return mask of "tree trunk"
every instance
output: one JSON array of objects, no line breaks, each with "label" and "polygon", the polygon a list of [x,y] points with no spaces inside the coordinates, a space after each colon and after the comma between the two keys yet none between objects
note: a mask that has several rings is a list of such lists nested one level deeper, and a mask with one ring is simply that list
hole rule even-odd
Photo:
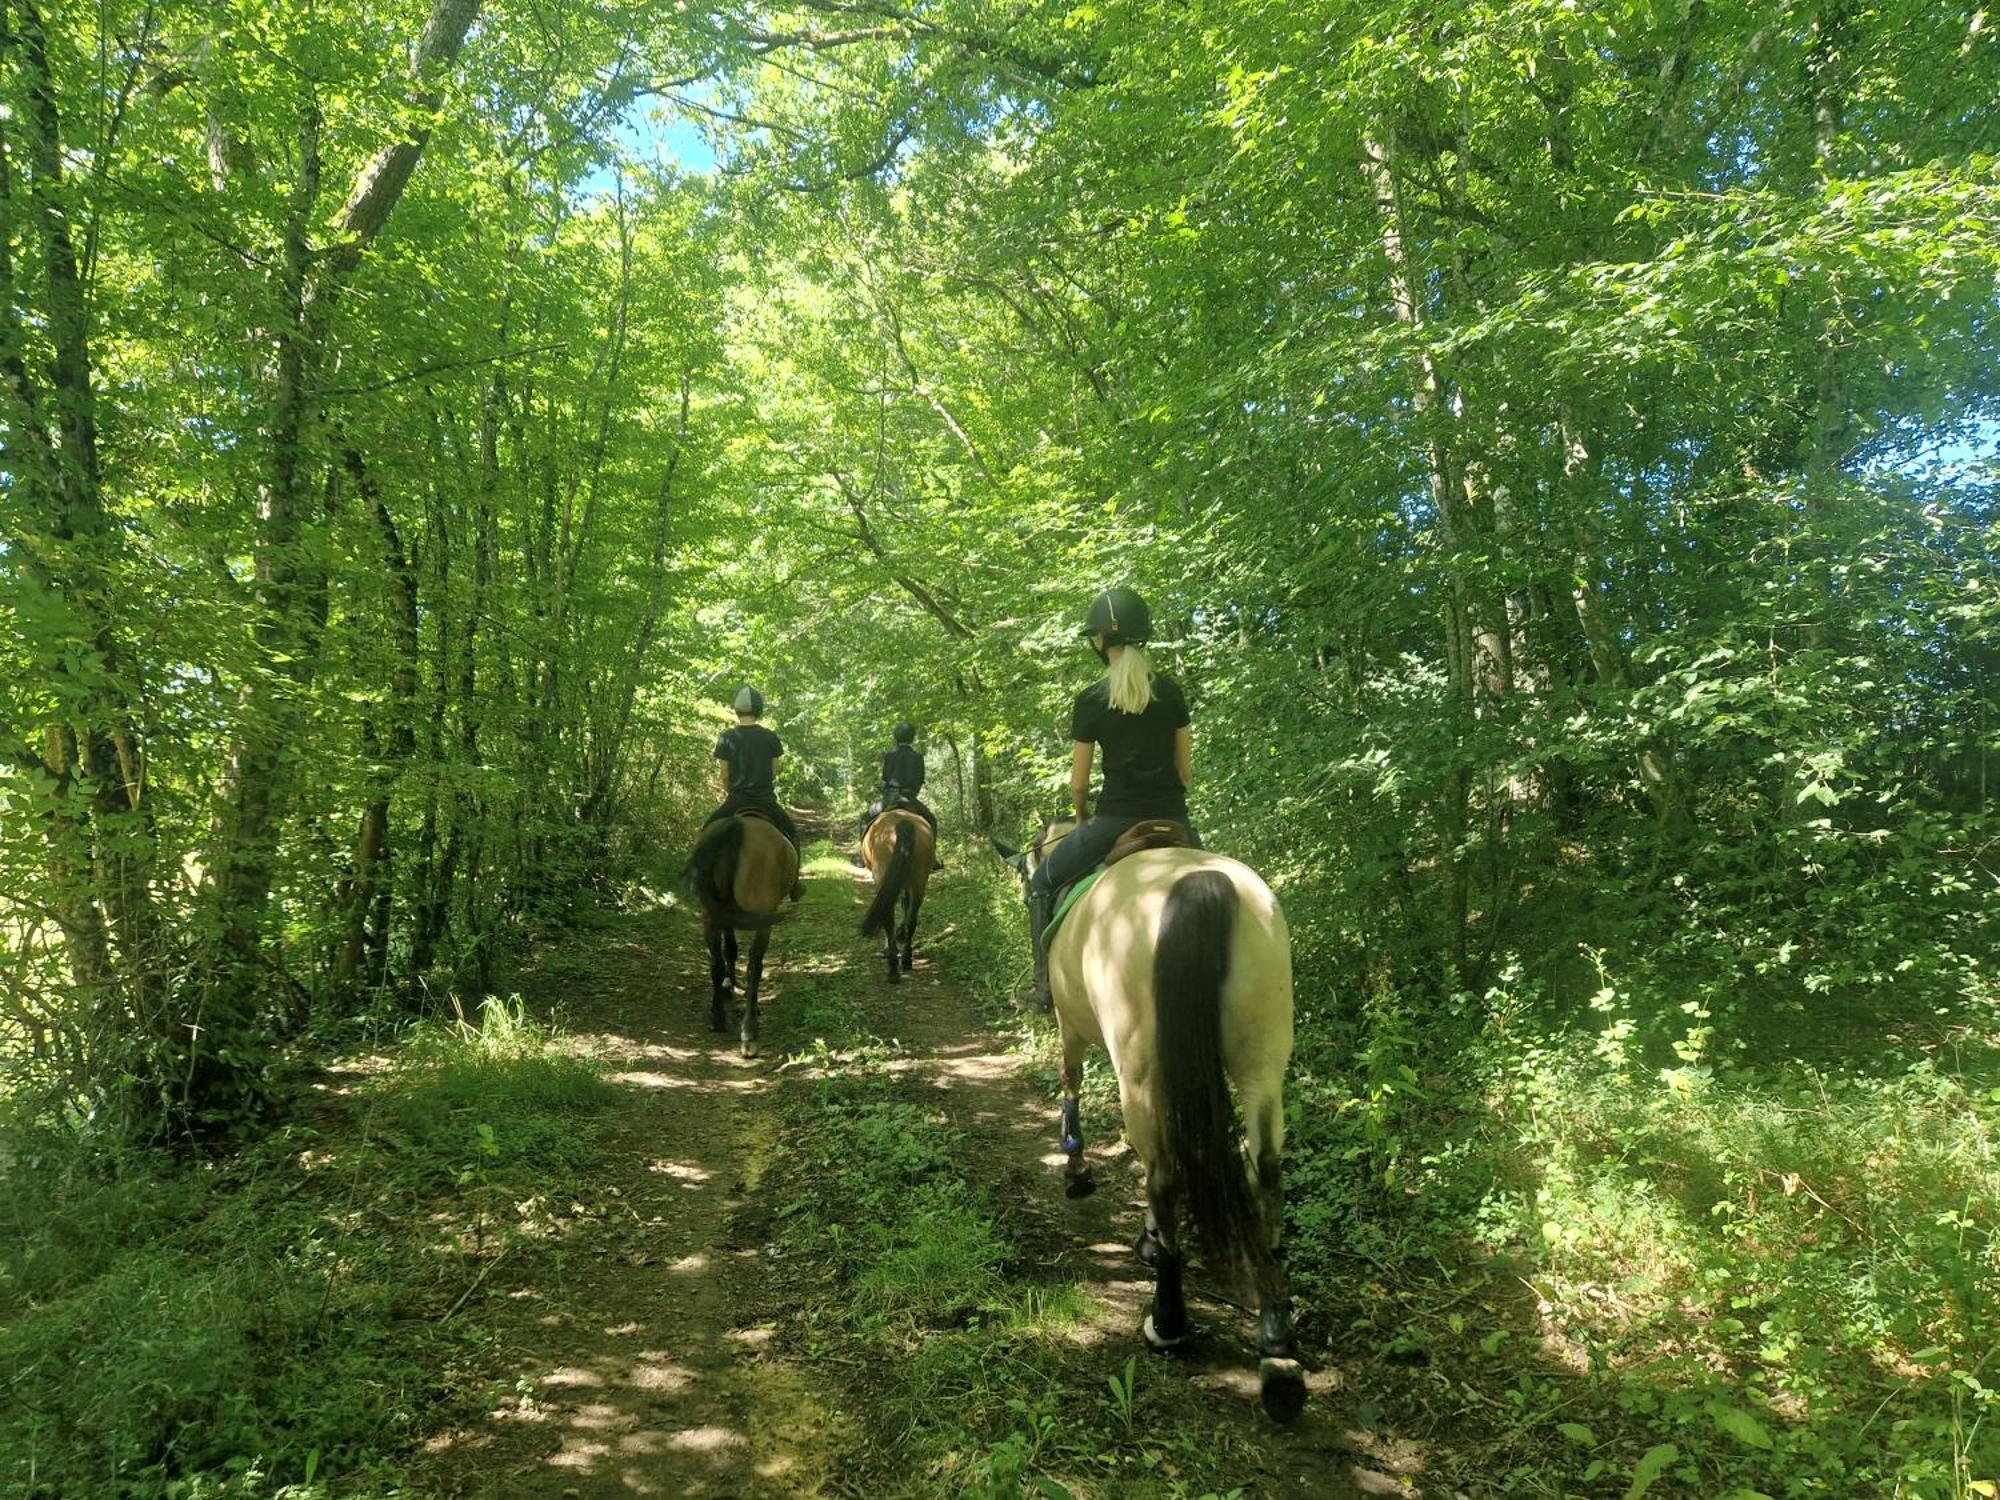
[{"label": "tree trunk", "polygon": [[394,520],[359,453],[349,446],[343,452],[343,468],[373,517],[390,586],[390,632],[395,651],[389,714],[390,730],[380,765],[374,771],[375,790],[361,817],[344,937],[334,967],[335,992],[350,998],[362,978],[364,953],[371,955],[369,982],[380,982],[381,956],[386,950],[393,891],[391,801],[396,781],[414,756],[416,699],[421,679],[418,581]]},{"label": "tree trunk", "polygon": [[[0,376],[15,408],[6,460],[28,513],[38,513],[54,543],[41,562],[34,547],[21,550],[65,615],[76,650],[60,652],[51,665],[72,708],[67,722],[47,725],[39,739],[11,748],[19,763],[34,765],[51,789],[43,824],[56,916],[70,946],[71,975],[100,1017],[93,1034],[125,1040],[133,1024],[148,1043],[149,1058],[132,1073],[172,1072],[184,1029],[166,1010],[165,945],[151,890],[157,856],[152,807],[147,797],[141,705],[133,698],[135,675],[109,613],[118,540],[106,514],[102,492],[88,296],[69,219],[61,116],[43,19],[33,0],[19,0],[16,22],[0,4],[0,57],[13,52],[19,85],[18,118],[25,147],[24,203],[41,253],[41,313],[51,355],[47,388],[34,381],[12,330],[0,344]],[[10,325],[14,318],[11,142],[0,139],[0,307]],[[130,1075],[123,1064],[106,1055],[104,1084]],[[164,1079],[143,1077],[137,1093]]]},{"label": "tree trunk", "polygon": [[[1416,425],[1423,436],[1429,488],[1449,552],[1463,540],[1464,477],[1440,427],[1448,414],[1437,366],[1418,336],[1424,325],[1423,307],[1407,244],[1396,162],[1396,131],[1392,124],[1378,140],[1364,142],[1364,169],[1379,218],[1381,247],[1388,270],[1394,317],[1411,335],[1415,373],[1411,396]],[[1476,695],[1475,628],[1467,583],[1454,556],[1447,563],[1444,651],[1450,695],[1451,732],[1456,748],[1447,780],[1440,832],[1447,875],[1445,917],[1454,972],[1462,982],[1467,973],[1470,869],[1467,855],[1472,777],[1463,749]]]},{"label": "tree trunk", "polygon": [[[363,168],[335,222],[343,237],[331,251],[319,251],[309,242],[320,198],[320,122],[316,97],[307,89],[301,103],[298,167],[284,235],[281,286],[283,323],[277,332],[267,476],[260,490],[255,556],[258,644],[266,659],[285,668],[253,677],[245,691],[208,865],[217,939],[203,978],[206,1044],[189,1073],[186,1101],[192,1109],[253,1087],[252,1066],[229,1040],[248,1026],[264,976],[263,934],[273,879],[283,751],[294,740],[290,697],[311,672],[302,637],[304,511],[302,500],[319,400],[315,389],[333,316],[347,278],[386,223],[414,171],[429,134],[424,126],[377,152]],[[441,98],[441,77],[457,56],[480,0],[436,0],[412,57],[411,117],[428,120]]]}]

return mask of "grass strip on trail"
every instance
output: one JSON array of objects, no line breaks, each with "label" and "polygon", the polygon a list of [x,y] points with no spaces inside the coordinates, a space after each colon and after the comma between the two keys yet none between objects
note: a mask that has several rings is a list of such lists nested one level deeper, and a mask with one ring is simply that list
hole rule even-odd
[{"label": "grass strip on trail", "polygon": [[[1059,1202],[1054,1176],[1036,1159],[994,1161],[995,1145],[953,1124],[970,1106],[958,1083],[944,1090],[909,1065],[913,1049],[894,1035],[919,1007],[947,1008],[964,1022],[960,1040],[972,1042],[978,1007],[924,977],[929,961],[980,986],[973,994],[997,1004],[1014,967],[1005,883],[958,877],[934,884],[918,933],[919,972],[892,989],[859,947],[850,964],[788,979],[784,1004],[806,1041],[785,1065],[792,1077],[778,1095],[780,1134],[766,1181],[775,1287],[791,1304],[782,1325],[797,1357],[845,1379],[856,1392],[867,1438],[842,1468],[846,1484],[871,1495],[1199,1497],[1239,1494],[1235,1479],[1259,1467],[1239,1424],[1219,1418],[1212,1397],[1188,1386],[1175,1365],[1139,1354],[1136,1330],[1106,1326],[1105,1311],[1082,1281],[1060,1269],[1065,1248],[1027,1207],[1038,1193]],[[812,952],[852,944],[852,903],[821,899],[818,888],[783,941]],[[1024,1108],[1030,1095],[1011,1075],[979,1104]],[[833,874],[834,860],[823,856],[808,872]]]}]

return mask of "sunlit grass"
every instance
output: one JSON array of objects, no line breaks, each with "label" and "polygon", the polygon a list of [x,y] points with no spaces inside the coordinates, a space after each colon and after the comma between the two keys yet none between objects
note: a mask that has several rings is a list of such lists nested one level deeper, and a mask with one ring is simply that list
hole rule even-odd
[{"label": "sunlit grass", "polygon": [[492,1256],[509,1252],[523,1265],[556,1233],[541,1192],[551,1175],[573,1182],[591,1171],[599,1152],[592,1118],[620,1094],[514,1002],[494,1000],[472,1022],[419,1028],[343,1096],[342,1114],[283,1127],[215,1172],[158,1158],[98,1156],[48,1140],[6,1174],[0,1197],[0,1392],[0,1491],[84,1497],[220,1494],[320,1496],[331,1474],[345,1493],[367,1489],[370,1472],[389,1473],[415,1425],[435,1420],[451,1334],[439,1324]]}]

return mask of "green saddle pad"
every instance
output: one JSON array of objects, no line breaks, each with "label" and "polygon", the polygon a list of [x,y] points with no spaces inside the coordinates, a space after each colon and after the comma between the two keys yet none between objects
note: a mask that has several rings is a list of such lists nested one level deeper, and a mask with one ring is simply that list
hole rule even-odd
[{"label": "green saddle pad", "polygon": [[1073,907],[1090,891],[1107,871],[1100,865],[1074,883],[1064,892],[1056,910],[1043,933],[1044,945],[1052,941],[1057,930]]}]

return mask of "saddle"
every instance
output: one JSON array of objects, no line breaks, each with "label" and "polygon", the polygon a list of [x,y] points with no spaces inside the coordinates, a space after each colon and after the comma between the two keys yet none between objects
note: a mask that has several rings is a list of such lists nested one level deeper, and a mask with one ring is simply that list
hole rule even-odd
[{"label": "saddle", "polygon": [[[731,816],[739,818],[748,818],[762,821],[776,830],[784,837],[784,832],[768,809],[753,805],[749,805],[737,808]],[[799,845],[788,838],[787,842],[791,845],[796,855],[802,852]]]},{"label": "saddle", "polygon": [[1072,883],[1055,893],[1053,912],[1042,935],[1043,942],[1049,940],[1073,907],[1083,898],[1110,867],[1133,854],[1150,849],[1192,847],[1188,827],[1175,819],[1150,819],[1137,823],[1120,835],[1102,860]]},{"label": "saddle", "polygon": [[1190,847],[1192,843],[1187,825],[1172,819],[1149,819],[1137,823],[1120,835],[1101,862],[1101,867],[1107,869],[1133,854],[1152,849]]}]

